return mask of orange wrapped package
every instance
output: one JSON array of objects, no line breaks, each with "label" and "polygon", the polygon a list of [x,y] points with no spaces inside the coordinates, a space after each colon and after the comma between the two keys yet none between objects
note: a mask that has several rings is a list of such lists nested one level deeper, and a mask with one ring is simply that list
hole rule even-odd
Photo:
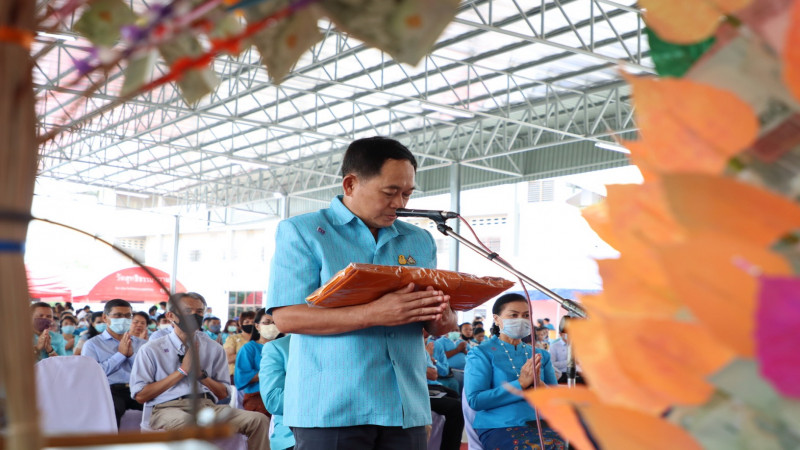
[{"label": "orange wrapped package", "polygon": [[423,288],[431,286],[450,296],[450,305],[453,310],[466,311],[476,307],[511,287],[513,282],[497,277],[478,277],[474,275],[451,271],[402,266],[392,266],[352,263],[336,274],[326,283],[305,299],[309,304],[322,307],[334,307],[349,306],[368,303],[386,294],[400,289],[413,282],[417,287]]}]

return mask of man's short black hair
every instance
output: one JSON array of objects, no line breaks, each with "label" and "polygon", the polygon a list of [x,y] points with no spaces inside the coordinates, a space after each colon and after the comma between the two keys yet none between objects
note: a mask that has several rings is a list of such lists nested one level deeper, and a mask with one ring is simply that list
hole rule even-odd
[{"label": "man's short black hair", "polygon": [[133,308],[129,302],[122,299],[112,299],[105,304],[103,312],[105,315],[109,315],[114,307],[122,307]]},{"label": "man's short black hair", "polygon": [[148,312],[151,314],[159,309],[158,308],[156,305],[154,305],[149,308]]},{"label": "man's short black hair", "polygon": [[342,177],[353,174],[366,179],[379,175],[386,160],[390,159],[410,161],[416,172],[417,166],[417,161],[409,149],[399,142],[390,138],[377,136],[355,140],[349,145],[344,155],[342,163]]},{"label": "man's short black hair", "polygon": [[53,309],[52,307],[49,303],[43,302],[38,302],[32,303],[30,308],[31,310],[31,314],[35,309],[40,308],[48,308]]},{"label": "man's short black hair", "polygon": [[473,330],[473,334],[474,336],[479,334],[484,333],[485,335],[485,331],[483,328],[479,327]]}]

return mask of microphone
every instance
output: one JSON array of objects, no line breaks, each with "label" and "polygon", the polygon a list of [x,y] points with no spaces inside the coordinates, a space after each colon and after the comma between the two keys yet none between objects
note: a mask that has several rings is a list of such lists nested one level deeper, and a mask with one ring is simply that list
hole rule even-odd
[{"label": "microphone", "polygon": [[421,209],[412,209],[398,208],[395,212],[398,217],[418,217],[427,218],[434,221],[440,221],[459,217],[458,213],[447,211],[423,210]]}]

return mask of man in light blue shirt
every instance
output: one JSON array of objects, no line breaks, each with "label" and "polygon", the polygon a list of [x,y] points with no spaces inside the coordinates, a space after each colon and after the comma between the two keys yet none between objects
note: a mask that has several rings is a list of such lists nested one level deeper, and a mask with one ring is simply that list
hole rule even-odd
[{"label": "man in light blue shirt", "polygon": [[[230,408],[226,405],[217,405],[216,401],[229,395],[230,379],[225,352],[219,344],[201,336],[199,331],[206,305],[204,298],[196,293],[176,293],[171,296],[168,305],[167,317],[173,324],[174,332],[150,341],[140,348],[131,371],[130,388],[133,398],[143,404],[153,405],[150,421],[150,428],[164,430],[180,428],[190,423],[192,404],[192,382],[188,376],[192,366],[192,359],[196,357],[200,372],[196,378],[199,408],[212,408],[218,416],[223,416],[237,431],[248,436],[248,449],[268,449],[268,421],[266,416],[260,413]],[[186,352],[187,343],[196,347],[194,352]]]},{"label": "man in light blue shirt", "polygon": [[113,299],[104,304],[103,319],[107,326],[104,332],[90,339],[84,344],[81,355],[92,358],[98,362],[107,376],[110,387],[118,427],[125,411],[129,409],[142,410],[142,405],[131,398],[129,384],[131,370],[136,353],[146,341],[130,335],[129,331],[132,319],[132,308],[129,302],[121,299]]},{"label": "man in light blue shirt", "polygon": [[408,264],[429,268],[436,268],[436,244],[429,232],[403,222],[396,222],[396,210],[405,206],[414,188],[416,160],[407,148],[395,140],[377,137],[354,141],[345,153],[342,165],[344,195],[333,199],[330,208],[284,220],[278,227],[269,283],[268,308],[280,330],[292,334],[284,400],[284,423],[293,429],[297,450],[369,448],[394,449],[426,449],[425,425],[431,422],[427,385],[423,368],[426,356],[420,336],[424,327],[437,336],[455,328],[455,316],[448,304],[449,297],[438,291],[413,284],[363,305],[335,308],[309,307],[304,298],[352,262],[388,265]]},{"label": "man in light blue shirt", "polygon": [[32,320],[33,328],[33,340],[34,352],[38,361],[50,357],[61,356],[65,356],[65,340],[61,334],[53,332],[49,330],[54,320],[53,308],[48,303],[42,302],[36,302],[31,305]]}]

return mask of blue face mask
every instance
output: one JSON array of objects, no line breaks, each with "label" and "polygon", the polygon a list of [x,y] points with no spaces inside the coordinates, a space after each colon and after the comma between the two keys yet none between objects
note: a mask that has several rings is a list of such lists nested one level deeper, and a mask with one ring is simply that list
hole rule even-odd
[{"label": "blue face mask", "polygon": [[75,331],[76,327],[73,325],[64,325],[66,326],[62,326],[61,330],[63,334],[73,334]]},{"label": "blue face mask", "polygon": [[221,325],[217,324],[215,325],[210,325],[208,329],[211,332],[217,334],[221,331]]},{"label": "blue face mask", "polygon": [[105,331],[107,327],[108,326],[104,323],[99,323],[101,324],[95,324],[94,327],[97,331],[101,333]]},{"label": "blue face mask", "polygon": [[132,319],[122,318],[111,318],[111,323],[110,328],[113,332],[118,334],[122,334],[129,331],[132,321]]}]

